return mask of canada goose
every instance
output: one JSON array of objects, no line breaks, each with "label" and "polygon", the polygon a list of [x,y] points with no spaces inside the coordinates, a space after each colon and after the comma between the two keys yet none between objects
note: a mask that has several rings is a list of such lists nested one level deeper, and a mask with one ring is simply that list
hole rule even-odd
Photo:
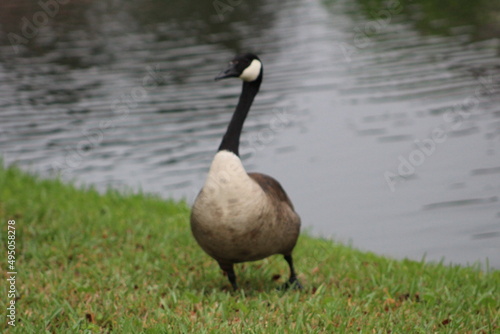
[{"label": "canada goose", "polygon": [[214,80],[237,77],[243,80],[242,91],[236,108],[218,150],[211,164],[207,178],[193,205],[190,219],[192,232],[196,240],[203,250],[217,261],[221,269],[225,272],[233,288],[237,290],[237,285],[233,265],[237,263],[259,260],[275,254],[282,254],[290,267],[290,278],[284,287],[302,288],[293,267],[292,252],[299,235],[301,221],[290,200],[278,181],[264,174],[246,172],[239,157],[239,141],[244,121],[263,79],[263,67],[259,58],[254,54],[249,53],[236,56],[228,65]]}]

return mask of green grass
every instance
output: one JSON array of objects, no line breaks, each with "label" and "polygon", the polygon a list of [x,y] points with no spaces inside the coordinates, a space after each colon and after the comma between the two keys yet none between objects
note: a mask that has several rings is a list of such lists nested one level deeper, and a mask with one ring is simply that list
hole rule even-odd
[{"label": "green grass", "polygon": [[101,194],[91,189],[84,190],[52,180],[41,180],[12,168],[0,169],[1,273],[7,272],[6,240],[7,221],[15,218],[17,236],[17,324],[14,328],[7,325],[4,293],[7,289],[6,280],[1,279],[2,321],[0,330],[9,333],[332,333],[499,333],[500,272],[472,267],[448,266],[405,260],[401,261],[361,252],[346,246],[304,235],[299,240],[295,253],[296,268],[305,289],[301,291],[277,291],[277,287],[287,279],[288,267],[280,255],[262,261],[238,265],[236,269],[241,289],[234,294],[214,261],[202,252],[190,234],[188,205],[141,194],[125,194],[114,191]]}]

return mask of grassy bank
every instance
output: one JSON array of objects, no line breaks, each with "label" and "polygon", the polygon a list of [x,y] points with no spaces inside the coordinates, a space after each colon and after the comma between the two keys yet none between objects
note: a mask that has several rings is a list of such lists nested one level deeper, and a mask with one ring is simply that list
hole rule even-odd
[{"label": "grassy bank", "polygon": [[13,169],[0,169],[0,219],[2,234],[0,264],[4,275],[7,270],[7,220],[16,220],[16,261],[18,298],[16,304],[16,327],[9,326],[5,317],[7,284],[4,278],[1,283],[2,305],[0,330],[9,333],[98,333],[102,332],[125,333],[345,333],[494,333],[499,331],[500,286],[500,271],[483,272],[476,268],[451,267],[435,264],[392,260],[323,240],[302,236],[296,249],[296,267],[306,290],[282,292],[275,289],[288,277],[286,262],[279,255],[263,261],[236,266],[241,290],[234,294],[214,261],[201,251],[191,236],[189,226],[189,209],[186,204],[167,201],[146,195],[122,194],[112,191],[102,195],[91,189],[79,190],[56,181],[39,180]]}]

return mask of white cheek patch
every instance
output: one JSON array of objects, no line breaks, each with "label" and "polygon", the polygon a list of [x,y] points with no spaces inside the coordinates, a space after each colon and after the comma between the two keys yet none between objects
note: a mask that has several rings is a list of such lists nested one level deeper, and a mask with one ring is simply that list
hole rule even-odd
[{"label": "white cheek patch", "polygon": [[256,80],[260,74],[262,66],[261,62],[259,60],[255,59],[251,62],[251,63],[242,73],[239,77],[241,79],[245,81],[250,82]]}]

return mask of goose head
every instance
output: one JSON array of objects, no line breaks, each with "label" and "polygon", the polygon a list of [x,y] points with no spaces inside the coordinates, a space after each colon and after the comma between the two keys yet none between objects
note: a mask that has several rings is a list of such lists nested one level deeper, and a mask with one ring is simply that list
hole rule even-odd
[{"label": "goose head", "polygon": [[255,54],[249,53],[245,53],[247,54],[238,55],[233,58],[230,62],[227,68],[220,72],[215,78],[215,80],[219,80],[227,78],[236,77],[241,79],[246,82],[253,82],[262,79],[262,74],[263,70],[261,61]]}]

